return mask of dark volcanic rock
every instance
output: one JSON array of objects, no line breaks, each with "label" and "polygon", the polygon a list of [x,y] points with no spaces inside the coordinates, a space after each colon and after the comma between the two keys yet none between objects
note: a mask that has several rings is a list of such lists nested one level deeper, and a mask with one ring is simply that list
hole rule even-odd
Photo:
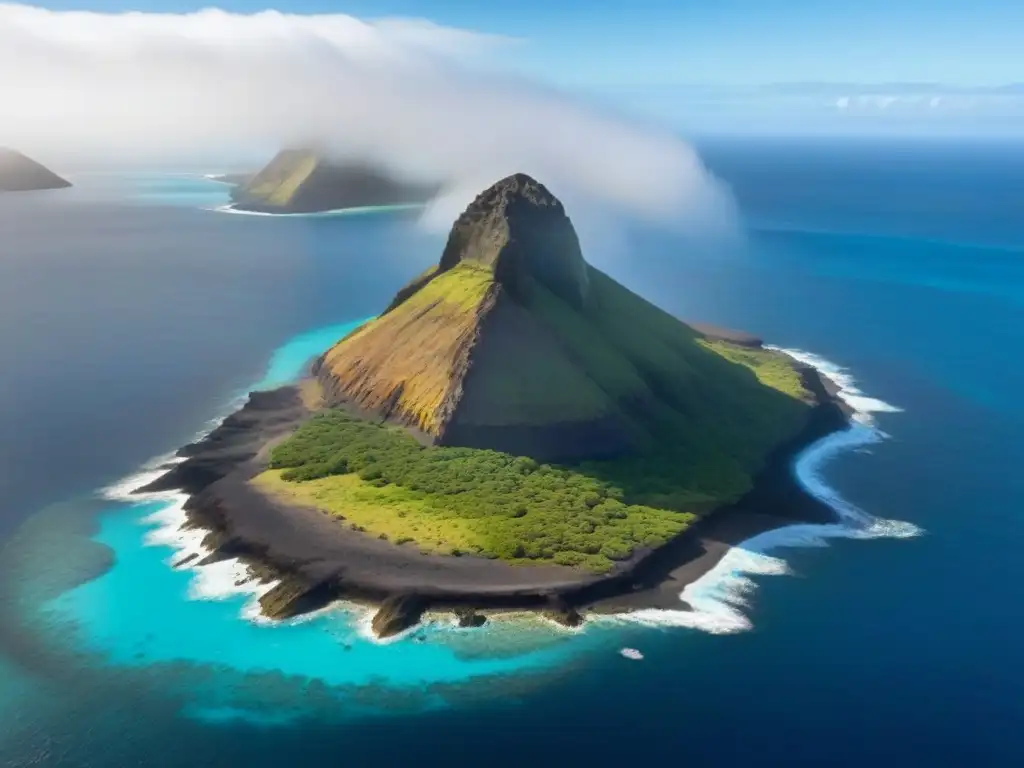
[{"label": "dark volcanic rock", "polygon": [[284,576],[278,584],[260,598],[259,602],[262,614],[273,619],[288,619],[321,608],[332,600],[337,591],[335,584],[324,582],[316,582],[300,575]]},{"label": "dark volcanic rock", "polygon": [[578,307],[584,302],[588,288],[587,268],[575,230],[561,203],[546,187],[527,175],[520,173],[503,179],[479,195],[454,224],[439,264],[439,271],[444,271],[463,261],[471,261],[490,268],[498,280],[514,296],[523,294],[528,276],[537,279],[553,292]]},{"label": "dark volcanic rock", "polygon": [[385,638],[399,633],[418,623],[427,606],[427,601],[419,595],[406,594],[388,597],[381,604],[379,609],[372,620],[372,630],[379,638]]},{"label": "dark volcanic rock", "polygon": [[271,391],[252,392],[242,408],[229,416],[208,435],[198,442],[184,446],[177,454],[187,459],[173,466],[171,470],[151,483],[138,489],[138,493],[154,492],[179,489],[189,494],[195,494],[212,484],[255,456],[268,441],[290,431],[307,412],[296,387],[286,387]]},{"label": "dark volcanic rock", "polygon": [[562,625],[570,628],[579,626],[583,623],[584,619],[583,615],[578,611],[576,607],[568,603],[559,596],[554,596],[550,601],[550,607],[542,613],[543,616]]},{"label": "dark volcanic rock", "polygon": [[454,609],[454,614],[458,622],[458,626],[464,628],[474,628],[482,626],[486,623],[486,617],[469,607],[462,607]]}]

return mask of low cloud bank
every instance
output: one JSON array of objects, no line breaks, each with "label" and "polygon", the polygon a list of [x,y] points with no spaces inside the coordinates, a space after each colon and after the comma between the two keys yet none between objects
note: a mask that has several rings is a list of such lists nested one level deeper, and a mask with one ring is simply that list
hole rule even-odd
[{"label": "low cloud bank", "polygon": [[667,131],[631,122],[553,91],[505,76],[472,71],[475,59],[498,57],[519,41],[412,20],[390,19],[368,22],[340,14],[300,16],[270,11],[246,16],[211,10],[187,14],[60,12],[19,5],[0,6],[0,143],[44,153],[160,160],[230,148],[269,151],[281,146],[318,142],[339,152],[377,160],[408,176],[443,175],[453,186],[429,216],[448,220],[474,194],[503,175],[521,170],[536,176],[566,200],[591,203],[609,211],[704,227],[729,228],[732,214],[728,198],[686,143]]}]

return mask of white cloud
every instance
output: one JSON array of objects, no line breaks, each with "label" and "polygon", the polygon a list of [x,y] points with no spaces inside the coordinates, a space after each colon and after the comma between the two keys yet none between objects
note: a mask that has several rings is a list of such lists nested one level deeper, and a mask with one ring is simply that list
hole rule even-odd
[{"label": "white cloud", "polygon": [[729,218],[729,205],[690,147],[669,132],[630,123],[540,87],[495,74],[470,73],[465,64],[484,55],[501,56],[515,41],[415,20],[393,19],[367,22],[341,14],[298,16],[271,11],[245,16],[211,9],[189,14],[58,12],[18,5],[0,5],[0,142],[28,150],[47,149],[81,153],[114,152],[135,157],[171,157],[211,148],[276,146],[315,140],[386,162],[410,174],[444,173],[459,179],[462,198],[513,171],[532,173],[565,198],[591,201],[621,212],[667,216],[700,222]]},{"label": "white cloud", "polygon": [[963,115],[971,115],[981,118],[1018,118],[1024,115],[1024,99],[1010,87],[1002,88],[955,89],[949,88],[938,90],[939,86],[920,85],[914,92],[912,84],[905,84],[896,92],[868,92],[838,96],[832,104],[835,109],[852,117],[891,115],[899,117],[945,117]]}]

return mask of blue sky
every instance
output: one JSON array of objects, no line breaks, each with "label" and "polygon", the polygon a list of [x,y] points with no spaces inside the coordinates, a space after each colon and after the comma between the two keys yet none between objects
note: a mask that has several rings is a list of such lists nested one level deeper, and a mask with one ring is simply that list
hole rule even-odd
[{"label": "blue sky", "polygon": [[442,25],[507,36],[516,42],[489,52],[487,64],[518,73],[646,117],[666,120],[693,131],[727,129],[852,131],[890,130],[1016,133],[1024,126],[1024,0],[608,0],[176,0],[40,0],[35,4],[57,10],[184,12],[211,6],[245,14],[271,7],[286,13],[344,13],[364,19],[407,17],[426,19]]},{"label": "blue sky", "polygon": [[520,37],[526,42],[515,54],[516,66],[566,84],[607,85],[707,83],[732,86],[779,82],[820,81],[851,83],[938,82],[962,86],[991,86],[1024,80],[1024,0],[700,0],[515,0],[506,3],[487,0],[282,0],[225,0],[205,2],[182,0],[51,0],[38,4],[57,9],[184,11],[212,5],[244,13],[269,7],[292,12],[340,12],[368,18],[394,15],[423,17],[440,23]]}]

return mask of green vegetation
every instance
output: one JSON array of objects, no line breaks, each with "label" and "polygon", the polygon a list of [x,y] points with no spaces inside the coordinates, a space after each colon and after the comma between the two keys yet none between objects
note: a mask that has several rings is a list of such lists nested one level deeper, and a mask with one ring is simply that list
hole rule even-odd
[{"label": "green vegetation", "polygon": [[289,204],[299,188],[310,176],[320,162],[314,153],[303,150],[283,150],[263,169],[252,178],[241,190],[245,195],[272,205],[283,206]]},{"label": "green vegetation", "polygon": [[[641,547],[659,545],[689,526],[700,515],[745,493],[771,450],[801,429],[811,401],[789,359],[779,353],[704,340],[697,332],[592,268],[588,301],[576,309],[536,282],[518,302],[503,302],[488,321],[486,338],[473,349],[473,379],[463,382],[456,416],[464,423],[491,425],[540,425],[614,415],[633,438],[638,450],[615,460],[553,466],[495,451],[449,447],[424,448],[400,428],[361,421],[337,409],[317,414],[272,453],[271,469],[255,480],[265,491],[336,514],[355,529],[433,551],[479,554],[516,563],[556,563],[603,571]],[[387,371],[386,385],[351,374],[372,392],[397,392],[399,406],[430,428],[480,320],[479,309],[494,281],[492,272],[464,262],[430,281],[389,312],[356,331],[327,354],[329,365],[364,365],[376,355],[388,359],[383,367],[356,370]]]},{"label": "green vegetation", "polygon": [[[694,330],[595,269],[590,269],[588,298],[582,308],[574,307],[541,285],[533,282],[520,305],[499,305],[495,311],[505,315],[489,321],[486,339],[473,351],[473,379],[466,384],[455,418],[458,423],[482,426],[533,425],[615,417],[642,452],[655,453],[685,467],[693,463],[690,454],[706,454],[714,465],[729,465],[728,474],[749,476],[758,469],[766,453],[801,428],[810,399],[788,357],[769,350],[744,348],[722,342],[708,343]],[[747,487],[736,479],[725,487]],[[722,489],[723,482],[711,482],[714,489]]]},{"label": "green vegetation", "polygon": [[493,282],[493,275],[490,271],[469,263],[464,263],[439,275],[408,299],[409,309],[414,311],[437,302],[442,302],[460,311],[471,312],[479,306]]},{"label": "green vegetation", "polygon": [[272,452],[271,470],[256,478],[256,484],[269,492],[328,510],[370,534],[384,534],[390,541],[409,540],[428,550],[471,553],[522,563],[558,563],[601,571],[626,558],[639,546],[658,546],[687,527],[712,499],[677,487],[670,500],[673,506],[648,507],[631,488],[578,468],[552,466],[494,451],[443,447],[424,448],[402,430],[359,420],[339,410],[328,410],[312,418]]},{"label": "green vegetation", "polygon": [[298,503],[317,507],[337,515],[354,529],[358,528],[372,535],[385,536],[387,540],[397,544],[414,543],[424,550],[450,554],[455,551],[468,552],[480,550],[483,537],[476,531],[476,520],[459,518],[449,514],[430,514],[431,509],[423,500],[425,494],[394,485],[383,486],[362,480],[357,474],[333,475],[300,482],[291,482],[283,479],[281,470],[268,470],[254,479],[256,486],[272,495]]},{"label": "green vegetation", "polygon": [[701,345],[732,362],[737,363],[751,369],[762,384],[801,400],[807,400],[811,395],[804,388],[799,375],[793,366],[791,359],[782,354],[769,350],[744,347],[726,343],[701,341]]}]

